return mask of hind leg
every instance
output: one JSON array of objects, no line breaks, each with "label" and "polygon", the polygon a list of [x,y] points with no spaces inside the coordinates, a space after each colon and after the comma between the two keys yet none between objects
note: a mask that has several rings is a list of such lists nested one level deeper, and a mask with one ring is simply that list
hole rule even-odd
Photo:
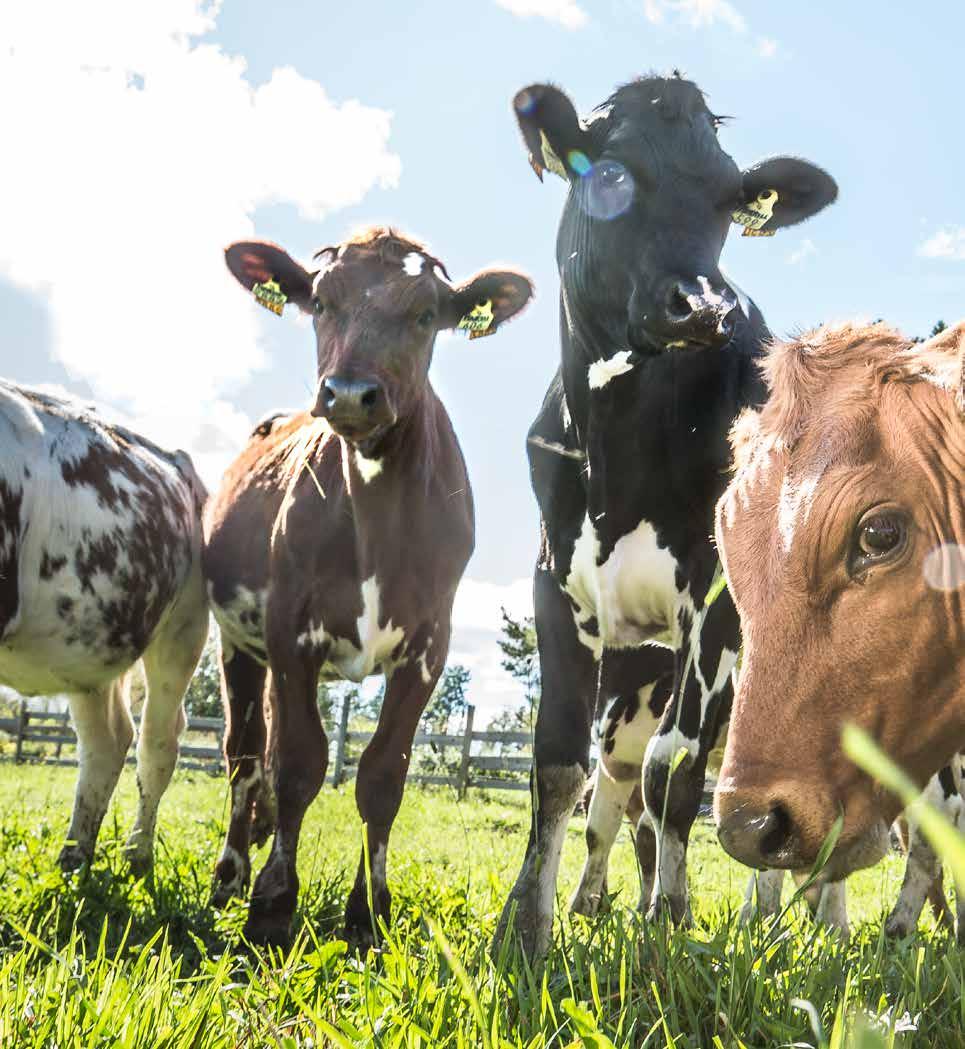
[{"label": "hind leg", "polygon": [[137,876],[145,875],[152,867],[154,841],[158,808],[162,796],[169,784],[178,758],[179,739],[185,724],[183,697],[201,655],[209,629],[208,609],[199,588],[192,586],[183,593],[142,656],[147,693],[142,715],[137,751],[137,779],[139,798],[136,820],[124,848],[132,871]]},{"label": "hind leg", "polygon": [[126,674],[98,690],[71,695],[69,699],[71,712],[78,738],[79,771],[72,816],[66,842],[60,854],[59,863],[64,871],[74,870],[91,861],[100,827],[124,763],[134,732],[127,699]]},{"label": "hind leg", "polygon": [[753,873],[749,879],[744,902],[739,915],[739,923],[748,924],[756,917],[763,919],[779,915],[781,908],[781,896],[785,874],[784,870],[773,869]]},{"label": "hind leg", "polygon": [[[225,755],[231,789],[231,812],[223,848],[215,868],[212,890],[212,904],[222,907],[231,897],[244,895],[250,880],[250,850],[253,808],[262,790],[268,789],[264,759],[266,744],[264,697],[267,669],[241,650],[231,648],[223,640],[221,658],[226,717]],[[265,840],[273,828],[273,819],[265,835]]]}]

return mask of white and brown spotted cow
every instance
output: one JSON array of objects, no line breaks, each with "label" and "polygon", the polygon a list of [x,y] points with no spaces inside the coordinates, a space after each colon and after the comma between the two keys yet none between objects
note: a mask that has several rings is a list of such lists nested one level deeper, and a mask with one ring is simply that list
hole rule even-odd
[{"label": "white and brown spotted cow", "polygon": [[133,737],[127,692],[130,670],[141,659],[148,689],[138,747],[139,808],[126,850],[133,870],[141,874],[151,866],[158,803],[173,774],[183,724],[182,697],[200,654],[208,629],[208,611],[200,572],[202,486],[186,453],[164,451],[126,428],[107,423],[91,409],[71,401],[0,380],[0,681],[26,695],[67,694],[78,737],[80,766],[72,819],[59,864],[67,871],[91,860],[98,832]]},{"label": "white and brown spotted cow", "polygon": [[922,784],[965,746],[965,323],[918,346],[884,325],[824,327],[770,349],[764,368],[771,394],[761,412],[748,412],[735,429],[736,473],[717,509],[717,539],[743,630],[744,654],[715,802],[719,838],[729,853],[750,865],[799,868],[811,865],[839,812],[843,810],[843,829],[828,866],[829,876],[838,877],[875,862],[887,846],[888,825],[901,803],[849,762],[841,747],[841,726],[850,721],[862,727]]},{"label": "white and brown spotted cow", "polygon": [[[387,682],[377,730],[359,760],[355,793],[368,838],[370,887],[364,854],[345,911],[346,937],[357,944],[371,943],[378,919],[389,919],[386,855],[390,829],[399,808],[417,724],[446,661],[453,598],[474,543],[474,510],[465,464],[448,414],[427,379],[437,332],[459,326],[488,335],[525,306],[532,292],[528,279],[509,270],[485,270],[459,286],[450,283],[441,264],[416,242],[380,226],[317,254],[318,269],[307,270],[276,246],[257,241],[232,245],[226,252],[227,265],[240,283],[258,296],[270,285],[278,310],[289,300],[314,318],[318,388],[312,411],[268,420],[257,429],[205,509],[205,574],[222,634],[222,656],[229,722],[225,744],[232,780],[232,818],[215,874],[214,900],[244,891],[248,880],[251,833],[264,833],[272,821],[263,759],[269,750],[278,809],[272,851],[254,886],[246,932],[253,941],[285,943],[297,900],[296,854],[302,818],[325,778],[328,749],[316,702],[318,678],[356,680],[381,672]],[[262,699],[270,670],[273,745],[267,748]]]}]

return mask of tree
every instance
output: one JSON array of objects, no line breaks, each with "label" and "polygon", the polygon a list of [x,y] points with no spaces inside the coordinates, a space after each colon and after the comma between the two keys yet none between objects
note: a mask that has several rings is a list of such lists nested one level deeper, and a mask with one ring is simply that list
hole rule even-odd
[{"label": "tree", "polygon": [[[932,328],[929,334],[928,338],[931,338],[939,334],[947,329],[946,323],[940,318]],[[921,336],[915,336],[912,341],[915,343],[919,343],[925,341],[925,338]]]},{"label": "tree", "polygon": [[[534,617],[530,616],[516,619],[502,607],[502,634],[497,643],[502,653],[501,666],[523,685],[526,704],[520,710],[516,720],[519,727],[527,729],[531,727],[541,691],[541,677]],[[506,714],[515,708],[507,708]]]},{"label": "tree", "polygon": [[471,678],[471,671],[463,665],[455,664],[446,667],[425,709],[422,720],[427,730],[445,733],[449,728],[453,719],[461,719],[465,714],[468,707],[467,687]]},{"label": "tree", "polygon": [[223,717],[220,669],[218,659],[220,643],[220,634],[213,620],[198,666],[186,690],[184,701],[187,714],[194,717]]}]

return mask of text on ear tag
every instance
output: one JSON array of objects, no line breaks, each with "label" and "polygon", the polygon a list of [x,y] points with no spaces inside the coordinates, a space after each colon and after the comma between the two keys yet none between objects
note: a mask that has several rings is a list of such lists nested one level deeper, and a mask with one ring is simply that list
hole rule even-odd
[{"label": "text on ear tag", "polygon": [[774,205],[778,202],[778,194],[776,190],[761,190],[756,199],[738,207],[732,213],[733,220],[744,227],[743,236],[772,236],[776,230],[763,230],[762,227],[772,218]]},{"label": "text on ear tag", "polygon": [[478,304],[458,322],[457,328],[468,332],[470,340],[487,335],[493,334],[496,329],[492,327],[494,319],[491,300],[487,300]]},{"label": "text on ear tag", "polygon": [[568,180],[568,174],[566,169],[562,162],[551,146],[547,137],[544,131],[540,130],[540,134],[541,148],[546,169],[563,178]]},{"label": "text on ear tag", "polygon": [[252,287],[252,293],[257,302],[265,308],[277,315],[282,315],[284,305],[287,301],[287,297],[278,284],[274,279],[261,283],[255,283]]}]

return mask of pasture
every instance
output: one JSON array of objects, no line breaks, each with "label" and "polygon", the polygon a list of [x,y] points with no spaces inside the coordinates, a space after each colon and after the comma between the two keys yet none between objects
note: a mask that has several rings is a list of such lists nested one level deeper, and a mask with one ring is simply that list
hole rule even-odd
[{"label": "pasture", "polygon": [[[243,907],[213,913],[206,904],[211,873],[228,814],[227,783],[202,773],[179,771],[162,803],[154,880],[135,883],[126,874],[119,849],[137,797],[133,771],[126,770],[104,825],[93,870],[65,881],[56,865],[76,772],[70,769],[2,764],[0,778],[0,1045],[7,1047],[134,1047],[173,1049],[228,1047],[567,1047],[765,1047],[828,1044],[839,1010],[897,1033],[896,1046],[962,1046],[965,960],[924,915],[918,936],[894,946],[881,937],[881,917],[894,900],[902,870],[896,855],[848,883],[854,935],[846,947],[818,929],[793,906],[782,927],[739,928],[736,919],[746,872],[723,854],[705,820],[695,828],[690,869],[696,924],[685,932],[643,928],[631,908],[639,890],[629,835],[622,831],[614,853],[609,887],[618,894],[612,912],[593,924],[567,917],[558,922],[547,969],[534,971],[511,949],[491,963],[487,948],[525,843],[526,794],[473,795],[460,804],[451,790],[408,790],[394,830],[389,872],[395,924],[382,950],[363,959],[347,955],[336,934],[362,840],[351,787],[325,788],[308,812],[298,861],[302,888],[295,946],[285,960],[246,951],[240,940]],[[583,819],[571,820],[559,885],[564,897],[573,890],[583,858]]]}]

